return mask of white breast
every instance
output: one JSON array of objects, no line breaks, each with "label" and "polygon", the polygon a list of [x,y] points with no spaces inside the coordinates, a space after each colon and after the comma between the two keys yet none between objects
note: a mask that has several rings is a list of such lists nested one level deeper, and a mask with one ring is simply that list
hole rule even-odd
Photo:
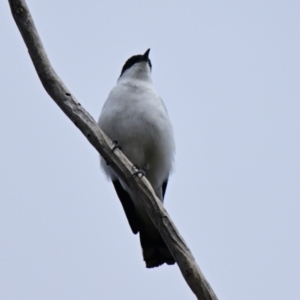
[{"label": "white breast", "polygon": [[[172,128],[164,104],[153,88],[152,82],[144,82],[140,80],[130,81],[121,81],[114,87],[104,105],[98,123],[101,129],[113,140],[117,141],[121,147],[123,152],[129,159],[134,164],[146,169],[146,176],[154,188],[160,187],[171,171],[175,148]],[[101,164],[107,175],[111,177],[115,176],[109,166],[102,160]]]}]

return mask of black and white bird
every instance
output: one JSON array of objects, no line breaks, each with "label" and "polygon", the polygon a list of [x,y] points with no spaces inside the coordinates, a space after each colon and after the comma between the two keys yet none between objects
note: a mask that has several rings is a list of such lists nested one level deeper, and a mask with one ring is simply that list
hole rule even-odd
[{"label": "black and white bird", "polygon": [[[135,166],[139,167],[151,184],[158,198],[163,201],[174,158],[175,146],[172,126],[165,106],[162,100],[156,92],[154,88],[151,76],[151,63],[149,56],[150,48],[142,55],[135,55],[128,59],[124,65],[117,83],[110,93],[103,107],[98,123],[100,127],[112,140],[117,142],[121,150]],[[157,229],[144,209],[137,195],[118,177],[102,157],[101,166],[112,182],[123,207],[132,231],[135,234],[139,233],[143,256],[147,268],[157,267],[165,263],[171,266],[175,261]]]}]

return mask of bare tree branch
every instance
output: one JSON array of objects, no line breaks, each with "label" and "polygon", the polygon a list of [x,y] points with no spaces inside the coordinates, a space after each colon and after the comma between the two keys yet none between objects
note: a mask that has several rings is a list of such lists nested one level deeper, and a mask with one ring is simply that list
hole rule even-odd
[{"label": "bare tree branch", "polygon": [[94,120],[69,91],[53,69],[48,59],[25,1],[23,0],[9,0],[12,14],[26,45],[38,75],[45,89],[50,96],[69,118],[79,129],[99,153],[105,159],[128,186],[139,194],[141,200],[152,220],[158,229],[176,261],[186,281],[198,299],[205,300],[218,300],[209,284],[200,270],[192,254],[167,213],[159,199],[156,196],[150,184],[145,177],[133,177],[134,169],[132,163],[125,157],[119,149],[112,151],[114,145],[110,139],[105,135]]}]

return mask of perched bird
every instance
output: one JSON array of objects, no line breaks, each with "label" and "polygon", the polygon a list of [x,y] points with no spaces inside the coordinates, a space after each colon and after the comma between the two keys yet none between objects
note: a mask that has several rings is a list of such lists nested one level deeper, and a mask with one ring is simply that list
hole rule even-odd
[{"label": "perched bird", "polygon": [[[128,59],[124,65],[117,83],[110,93],[104,105],[98,122],[99,126],[120,148],[130,161],[142,171],[151,184],[158,198],[163,201],[174,158],[175,147],[173,131],[165,105],[154,89],[151,74],[152,65],[149,56],[150,48],[142,55],[135,55]],[[157,267],[165,263],[171,265],[175,263],[174,259],[158,231],[140,202],[138,197],[114,172],[102,157],[101,166],[112,182],[123,207],[133,233],[139,233],[143,256],[147,268]]]}]

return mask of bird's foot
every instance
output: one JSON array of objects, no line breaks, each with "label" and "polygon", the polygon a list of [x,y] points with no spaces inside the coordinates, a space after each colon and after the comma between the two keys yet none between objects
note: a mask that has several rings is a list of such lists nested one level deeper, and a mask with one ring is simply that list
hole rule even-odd
[{"label": "bird's foot", "polygon": [[140,168],[138,167],[140,166],[134,165],[133,164],[132,169],[133,169],[137,170],[133,173],[133,177],[140,176],[138,177],[142,177],[146,175],[146,173],[144,169]]},{"label": "bird's foot", "polygon": [[121,150],[122,148],[119,144],[118,146],[118,141],[114,141],[112,142],[114,145],[112,149],[112,153],[113,152],[117,149]]}]

